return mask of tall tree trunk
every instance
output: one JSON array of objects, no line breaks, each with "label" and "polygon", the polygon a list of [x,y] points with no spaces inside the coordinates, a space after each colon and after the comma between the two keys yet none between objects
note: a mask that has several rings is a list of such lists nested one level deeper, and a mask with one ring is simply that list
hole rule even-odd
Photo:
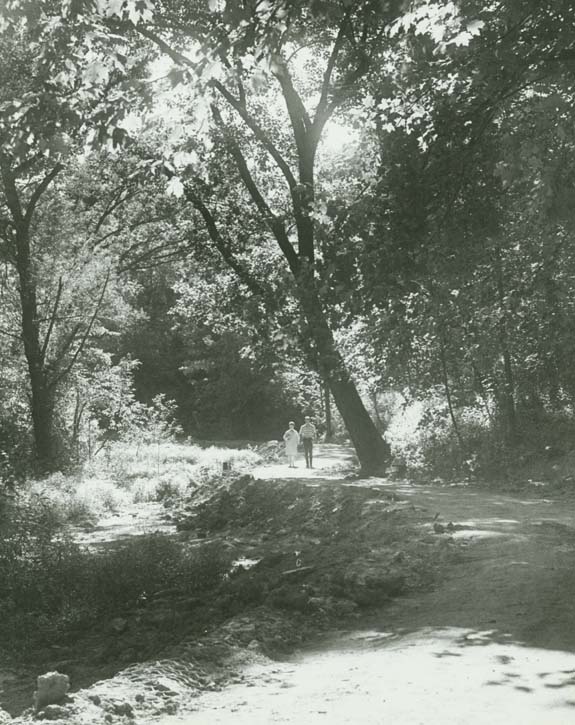
[{"label": "tall tree trunk", "polygon": [[14,233],[15,266],[18,275],[21,306],[21,329],[30,382],[31,398],[31,414],[37,463],[40,472],[49,472],[57,469],[57,447],[54,426],[54,387],[48,379],[48,373],[45,362],[45,357],[51,329],[42,343],[41,338],[37,299],[37,288],[34,274],[30,236],[31,225],[36,206],[42,195],[63,167],[58,163],[45,175],[32,191],[25,207],[21,200],[11,159],[6,155],[0,153],[0,173],[7,206],[10,212]]},{"label": "tall tree trunk", "polygon": [[376,426],[380,431],[384,431],[386,426],[384,421],[381,416],[379,408],[378,392],[376,387],[371,387],[369,391],[369,395],[371,403],[373,408],[373,412],[375,419]]},{"label": "tall tree trunk", "polygon": [[336,347],[334,339],[315,290],[312,274],[303,272],[298,279],[298,295],[307,320],[309,334],[315,347],[320,373],[328,385],[356,451],[362,471],[366,473],[374,473],[381,472],[389,462],[391,457],[390,447],[380,434],[370,417],[349,374],[344,361]]},{"label": "tall tree trunk", "polygon": [[331,442],[333,438],[333,424],[331,410],[331,398],[329,385],[326,381],[322,380],[322,389],[324,398],[325,412],[325,424],[326,428],[325,439],[326,442]]},{"label": "tall tree trunk", "polygon": [[44,362],[44,354],[40,338],[36,285],[33,275],[28,230],[24,225],[19,225],[17,229],[16,242],[16,264],[19,281],[21,306],[22,334],[30,381],[31,399],[31,413],[37,462],[40,472],[49,472],[57,468],[57,449],[54,431],[54,405],[53,396],[48,383]]},{"label": "tall tree trunk", "polygon": [[515,385],[512,360],[508,342],[508,334],[505,316],[505,291],[500,249],[498,248],[495,254],[495,260],[498,302],[501,311],[498,326],[499,343],[503,361],[503,405],[505,437],[509,443],[514,444],[517,439],[517,424],[515,394]]},{"label": "tall tree trunk", "polygon": [[474,376],[476,386],[479,391],[485,412],[489,421],[491,431],[493,432],[494,428],[494,419],[489,404],[489,397],[485,385],[483,375],[472,356],[470,360]]},{"label": "tall tree trunk", "polygon": [[[560,342],[561,338],[559,321],[561,317],[560,305],[559,305],[557,284],[550,271],[544,280],[545,297],[547,316],[544,338],[546,337],[548,342],[548,348],[543,350],[544,364],[549,393],[549,400],[554,412],[561,409],[561,386],[560,373],[561,347]],[[550,265],[551,271],[556,267]]]},{"label": "tall tree trunk", "polygon": [[448,407],[450,417],[455,434],[459,444],[460,450],[464,451],[464,444],[455,415],[447,367],[445,338],[442,332],[440,342],[440,357],[443,381]]},{"label": "tall tree trunk", "polygon": [[514,378],[511,357],[506,341],[506,336],[500,332],[500,339],[502,350],[504,369],[504,377],[503,396],[505,427],[506,437],[509,443],[514,443],[517,439],[517,427],[516,410],[514,390]]}]

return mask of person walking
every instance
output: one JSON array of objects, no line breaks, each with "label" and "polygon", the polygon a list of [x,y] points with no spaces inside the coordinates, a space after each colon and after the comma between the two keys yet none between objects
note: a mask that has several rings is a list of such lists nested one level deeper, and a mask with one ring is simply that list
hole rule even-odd
[{"label": "person walking", "polygon": [[295,429],[295,423],[290,420],[288,430],[284,433],[283,438],[285,442],[285,450],[289,465],[290,468],[296,468],[295,463],[300,437],[298,433]]},{"label": "person walking", "polygon": [[316,429],[309,416],[305,416],[305,423],[300,427],[299,436],[303,444],[306,463],[306,468],[313,468],[313,445],[316,435]]}]

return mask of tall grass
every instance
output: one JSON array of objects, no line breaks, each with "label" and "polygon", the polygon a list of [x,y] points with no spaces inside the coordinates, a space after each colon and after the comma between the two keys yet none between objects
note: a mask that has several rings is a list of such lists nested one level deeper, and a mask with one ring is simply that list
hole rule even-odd
[{"label": "tall grass", "polygon": [[191,489],[203,486],[221,475],[224,463],[228,463],[233,471],[242,473],[251,471],[259,461],[259,455],[250,449],[241,450],[171,443],[155,444],[125,444],[117,442],[112,444],[98,456],[86,463],[78,473],[71,475],[56,474],[39,482],[32,482],[27,489],[28,495],[39,497],[48,505],[52,507],[57,518],[63,523],[67,522],[78,525],[95,523],[98,518],[108,514],[119,513],[129,505],[180,499]]},{"label": "tall grass", "polygon": [[73,475],[56,474],[42,480],[27,482],[13,499],[0,507],[0,645],[22,651],[53,642],[106,616],[114,616],[161,591],[170,589],[179,594],[199,595],[218,584],[231,566],[230,553],[209,545],[194,550],[172,538],[158,534],[137,537],[103,550],[85,549],[75,542],[70,525],[94,525],[99,518],[144,503],[177,499],[191,489],[206,486],[223,475],[223,463],[228,462],[234,472],[248,472],[260,460],[255,452],[169,443],[132,445],[115,443]]},{"label": "tall grass", "polygon": [[219,584],[231,566],[231,555],[220,547],[210,545],[197,549],[192,549],[165,535],[156,534],[132,539],[114,548],[101,551],[83,549],[68,538],[40,532],[33,522],[16,537],[0,537],[0,640],[4,648],[25,654],[32,649],[52,644],[69,635],[84,631],[102,619],[122,615],[161,592],[169,591],[171,597],[182,595],[201,596]]}]

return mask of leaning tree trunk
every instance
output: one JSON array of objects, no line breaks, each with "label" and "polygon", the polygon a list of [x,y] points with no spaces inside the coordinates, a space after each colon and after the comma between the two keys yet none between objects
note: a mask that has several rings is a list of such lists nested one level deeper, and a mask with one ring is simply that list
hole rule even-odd
[{"label": "leaning tree trunk", "polygon": [[369,473],[381,472],[389,462],[391,457],[389,445],[383,439],[369,415],[350,376],[344,361],[336,346],[332,333],[322,309],[310,275],[303,275],[298,281],[298,295],[308,323],[308,332],[315,347],[320,373],[329,386],[334,399],[356,451],[362,471]]},{"label": "leaning tree trunk", "polygon": [[[337,349],[328,323],[321,306],[314,276],[314,221],[310,213],[315,194],[314,179],[314,160],[322,130],[331,113],[328,100],[331,75],[340,46],[336,46],[325,74],[321,97],[312,122],[292,81],[286,64],[280,64],[274,73],[281,87],[293,130],[293,141],[297,150],[298,172],[297,179],[285,158],[259,125],[256,117],[250,115],[244,102],[236,97],[220,81],[213,81],[213,85],[236,112],[270,156],[288,183],[298,240],[297,253],[287,231],[284,219],[274,213],[250,170],[250,166],[234,136],[227,134],[230,154],[235,161],[240,176],[263,221],[273,235],[296,282],[296,292],[307,323],[310,340],[315,348],[320,375],[327,383],[353,443],[362,469],[367,472],[379,472],[390,460],[390,449],[378,432],[365,407]],[[239,273],[238,265],[222,238],[211,213],[195,194],[186,194],[204,218],[211,238],[227,263]],[[228,130],[217,105],[212,104],[211,109],[216,124],[225,134]],[[250,274],[241,276],[250,281]]]},{"label": "leaning tree trunk", "polygon": [[328,383],[322,379],[321,384],[321,389],[324,400],[325,414],[325,426],[326,430],[325,435],[325,441],[329,443],[333,441],[333,424],[331,410],[331,398],[330,389]]}]

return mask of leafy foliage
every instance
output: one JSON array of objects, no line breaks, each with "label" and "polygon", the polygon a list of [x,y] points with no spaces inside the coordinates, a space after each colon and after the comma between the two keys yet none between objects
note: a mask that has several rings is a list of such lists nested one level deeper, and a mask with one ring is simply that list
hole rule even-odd
[{"label": "leafy foliage", "polygon": [[[74,459],[85,455],[85,427],[92,401],[109,435],[125,435],[158,394],[178,402],[177,418],[189,434],[264,437],[308,405],[319,411],[319,387],[329,382],[361,457],[378,442],[358,406],[368,407],[382,432],[391,418],[380,402],[400,393],[409,401],[437,399],[461,461],[469,460],[477,437],[465,418],[473,410],[487,441],[502,438],[513,449],[527,435],[525,422],[569,419],[573,413],[573,260],[571,252],[574,139],[570,122],[574,93],[573,41],[568,3],[519,0],[500,6],[473,0],[454,2],[304,2],[288,0],[260,3],[159,1],[32,3],[20,0],[2,9],[2,69],[6,79],[0,94],[0,135],[3,164],[0,255],[6,266],[0,334],[14,346],[2,358],[13,384],[3,387],[5,455],[12,456],[13,442],[44,439],[59,452],[75,447]],[[123,378],[129,404],[115,408],[91,395],[90,388],[101,383],[103,398],[119,383],[121,360],[132,357],[135,388]],[[328,141],[336,128],[348,137],[335,149]],[[428,429],[444,430],[438,418],[428,418]],[[32,402],[29,418],[23,414],[28,392]],[[19,224],[16,201],[28,223]]]},{"label": "leafy foliage", "polygon": [[231,564],[229,557],[219,547],[206,547],[199,551],[183,548],[180,543],[162,535],[151,535],[131,541],[111,550],[96,552],[82,548],[64,535],[49,503],[39,498],[31,505],[14,504],[5,512],[0,541],[0,609],[2,616],[0,634],[5,647],[35,648],[43,646],[112,615],[131,609],[160,592],[174,588],[182,595],[201,595],[217,586]]}]

